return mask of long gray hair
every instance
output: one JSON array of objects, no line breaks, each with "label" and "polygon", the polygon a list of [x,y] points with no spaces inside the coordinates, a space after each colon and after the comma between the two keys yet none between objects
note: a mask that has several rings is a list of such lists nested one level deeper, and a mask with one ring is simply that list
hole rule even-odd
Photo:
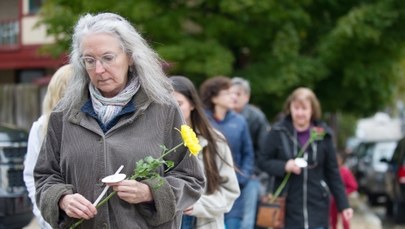
[{"label": "long gray hair", "polygon": [[86,91],[90,80],[85,68],[81,60],[82,53],[81,46],[83,38],[90,34],[99,33],[107,33],[113,35],[121,42],[120,46],[133,61],[133,66],[129,66],[134,70],[127,73],[129,78],[138,76],[141,86],[149,98],[153,101],[160,104],[169,104],[173,99],[171,93],[173,90],[170,82],[163,71],[160,59],[156,52],[151,49],[147,43],[130,23],[125,19],[117,14],[109,13],[101,13],[96,15],[88,14],[81,17],[78,21],[74,29],[74,33],[72,39],[72,50],[70,56],[70,62],[74,70],[74,75],[63,99],[58,107],[60,109],[70,109],[78,103],[83,95],[83,91]]}]

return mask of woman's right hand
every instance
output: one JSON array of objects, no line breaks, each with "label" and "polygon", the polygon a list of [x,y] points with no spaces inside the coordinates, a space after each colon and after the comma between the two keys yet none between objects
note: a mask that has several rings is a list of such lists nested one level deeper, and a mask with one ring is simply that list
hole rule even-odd
[{"label": "woman's right hand", "polygon": [[91,205],[93,204],[81,195],[77,193],[74,194],[69,194],[62,197],[59,202],[59,206],[69,217],[76,218],[80,219],[83,218],[87,220],[92,218],[97,214],[97,210],[95,206]]},{"label": "woman's right hand", "polygon": [[294,160],[293,159],[289,159],[286,164],[285,167],[285,171],[288,172],[295,173],[293,174],[299,175],[301,172],[301,168],[297,165],[296,164]]}]

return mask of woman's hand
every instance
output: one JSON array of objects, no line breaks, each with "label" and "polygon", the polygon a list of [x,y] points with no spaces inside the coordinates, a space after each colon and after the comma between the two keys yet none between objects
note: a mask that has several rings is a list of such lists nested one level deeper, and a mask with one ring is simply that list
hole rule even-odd
[{"label": "woman's hand", "polygon": [[153,201],[153,197],[149,186],[143,183],[133,180],[125,180],[115,184],[112,184],[113,190],[117,192],[118,197],[127,202],[133,204],[145,202]]},{"label": "woman's hand", "polygon": [[296,164],[294,160],[293,159],[289,159],[286,164],[285,167],[285,171],[288,172],[295,173],[293,174],[299,175],[301,172],[301,168],[297,165]]},{"label": "woman's hand", "polygon": [[193,206],[191,206],[187,208],[183,211],[183,214],[188,215],[192,215],[193,210]]},{"label": "woman's hand", "polygon": [[353,217],[353,209],[351,208],[347,208],[343,210],[341,214],[342,214],[343,218],[348,221]]},{"label": "woman's hand", "polygon": [[92,218],[97,214],[97,210],[95,206],[91,205],[93,204],[81,195],[77,193],[75,194],[69,194],[62,197],[59,202],[59,206],[69,217],[76,218],[80,219],[83,218],[87,220]]}]

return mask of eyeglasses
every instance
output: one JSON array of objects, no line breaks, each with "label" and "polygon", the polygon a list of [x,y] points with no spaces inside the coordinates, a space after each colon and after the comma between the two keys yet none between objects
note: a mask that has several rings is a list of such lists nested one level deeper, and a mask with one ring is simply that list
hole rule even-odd
[{"label": "eyeglasses", "polygon": [[97,60],[100,61],[100,62],[104,68],[108,68],[115,63],[116,59],[118,55],[116,54],[105,54],[99,58],[89,57],[91,56],[86,56],[82,57],[82,62],[84,66],[87,70],[91,70],[96,68]]}]

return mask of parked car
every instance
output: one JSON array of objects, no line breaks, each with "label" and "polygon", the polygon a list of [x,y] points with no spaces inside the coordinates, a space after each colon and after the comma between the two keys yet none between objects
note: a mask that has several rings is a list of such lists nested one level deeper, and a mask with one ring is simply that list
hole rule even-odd
[{"label": "parked car", "polygon": [[388,169],[388,165],[383,161],[388,161],[393,155],[397,142],[396,140],[383,140],[381,141],[375,141],[361,142],[353,151],[351,157],[348,161],[348,165],[356,178],[359,186],[359,191],[367,194],[370,203],[373,205],[378,203],[381,197],[387,198],[386,178],[385,175]]},{"label": "parked car", "polygon": [[5,126],[0,124],[0,229],[8,229],[21,228],[29,224],[33,216],[32,209],[32,205],[27,192],[23,178],[23,164],[27,148],[28,134],[26,131]]},{"label": "parked car", "polygon": [[387,213],[392,215],[394,219],[397,223],[405,223],[405,138],[402,138],[398,143],[393,155],[391,159],[387,161],[389,166],[388,170],[386,174],[386,184],[388,197],[387,206]]}]

